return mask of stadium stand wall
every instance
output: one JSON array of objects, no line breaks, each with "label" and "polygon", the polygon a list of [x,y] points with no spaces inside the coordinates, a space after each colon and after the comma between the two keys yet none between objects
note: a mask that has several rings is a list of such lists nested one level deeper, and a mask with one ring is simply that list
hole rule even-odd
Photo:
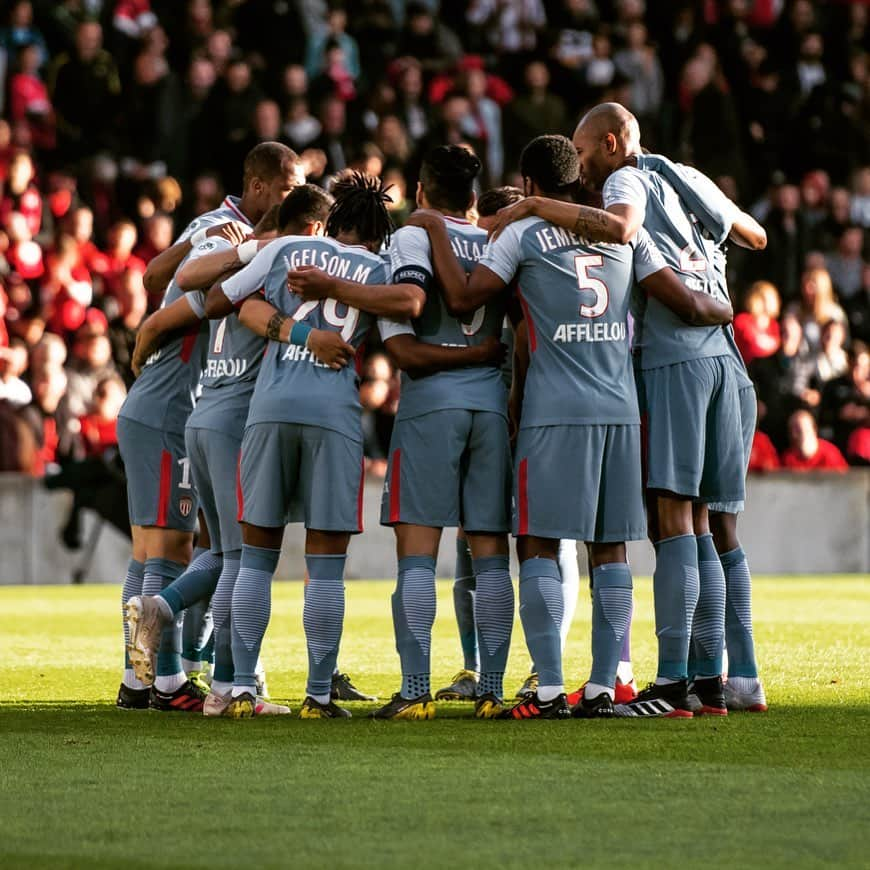
[{"label": "stadium stand wall", "polygon": [[[755,573],[870,573],[870,468],[842,474],[773,474],[749,479],[749,509],[741,518],[741,537]],[[96,519],[94,514],[86,513],[84,533],[85,549],[76,553],[65,549],[58,535],[67,518],[71,495],[63,492],[49,492],[27,475],[0,474],[0,584],[68,583],[87,560],[87,548]],[[348,579],[391,577],[396,569],[392,531],[377,524],[381,485],[371,481],[365,491],[365,534],[351,542],[347,574]],[[116,530],[105,523],[98,537],[93,557],[82,578],[87,582],[120,582],[129,554],[129,544]],[[277,577],[287,579],[300,577],[304,538],[300,527],[292,527],[287,533]],[[651,575],[654,565],[652,549],[646,542],[631,545],[631,559],[636,575]],[[438,576],[452,577],[454,553],[453,532],[445,532],[438,564]],[[581,563],[586,559],[581,546]]]}]

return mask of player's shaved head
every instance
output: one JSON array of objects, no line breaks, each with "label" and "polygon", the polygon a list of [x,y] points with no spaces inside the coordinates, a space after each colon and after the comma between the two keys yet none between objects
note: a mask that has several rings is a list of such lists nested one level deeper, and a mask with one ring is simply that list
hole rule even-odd
[{"label": "player's shaved head", "polygon": [[243,168],[243,186],[247,187],[251,179],[258,178],[264,182],[270,182],[286,171],[287,164],[297,164],[299,161],[298,154],[282,143],[273,141],[267,141],[257,145],[249,151],[245,158]]},{"label": "player's shaved head", "polygon": [[280,142],[268,141],[257,145],[248,152],[243,165],[243,190],[241,208],[251,221],[256,222],[272,207],[281,203],[289,192],[306,181],[301,163],[296,152]]},{"label": "player's shaved head", "polygon": [[631,156],[640,153],[640,132],[638,122],[634,115],[619,103],[608,102],[595,106],[582,117],[574,133],[573,141],[580,163],[581,174],[585,185],[594,190],[599,190],[608,176]]}]

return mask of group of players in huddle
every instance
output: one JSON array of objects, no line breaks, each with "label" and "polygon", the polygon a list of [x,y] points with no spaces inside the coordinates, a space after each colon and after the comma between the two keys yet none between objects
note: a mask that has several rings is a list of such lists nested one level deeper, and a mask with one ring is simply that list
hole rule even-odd
[{"label": "group of players in huddle", "polygon": [[[243,194],[192,222],[178,242],[148,265],[150,286],[166,286],[164,305],[141,327],[133,361],[139,375],[119,416],[118,435],[127,478],[134,549],[122,595],[127,663],[117,705],[242,718],[291,712],[269,701],[258,654],[270,617],[270,590],[287,522],[305,522],[307,575],[303,619],[308,651],[308,678],[301,718],[347,718],[338,701],[366,699],[337,668],[344,613],[344,568],[350,536],[361,531],[364,463],[355,355],[375,327],[403,376],[381,507],[381,522],[395,529],[398,567],[392,610],[402,676],[400,691],[370,715],[385,719],[429,719],[436,715],[429,674],[436,557],[444,527],[459,527],[454,598],[465,667],[434,699],[472,699],[477,718],[687,717],[768,708],[756,666],[752,633],[750,572],[736,533],[756,412],[755,395],[734,342],[725,272],[726,243],[764,248],[765,231],[696,170],[641,151],[637,120],[619,104],[601,104],[582,117],[572,140],[549,134],[527,144],[519,167],[525,189],[501,188],[474,196],[480,161],[462,146],[438,146],[423,160],[414,215],[393,233],[382,183],[357,173],[343,174],[328,192],[303,182],[294,153],[275,142],[256,145],[245,161]],[[656,680],[638,693],[629,664],[632,582],[625,542],[648,536],[656,547],[654,594],[659,655]],[[561,652],[578,593],[576,541],[587,545],[592,599],[592,674],[579,690],[566,694]],[[516,609],[507,542],[512,530],[520,562],[519,612],[533,668],[513,703],[506,702],[503,681]],[[210,634],[214,661],[207,684],[201,668]],[[198,508],[204,518],[196,551],[191,547]]]}]

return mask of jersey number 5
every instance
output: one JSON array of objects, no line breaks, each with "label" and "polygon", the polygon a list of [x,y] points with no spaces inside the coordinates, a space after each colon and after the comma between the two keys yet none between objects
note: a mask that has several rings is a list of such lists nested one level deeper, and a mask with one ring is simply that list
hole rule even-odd
[{"label": "jersey number 5", "polygon": [[343,316],[338,313],[338,301],[331,299],[310,301],[302,304],[292,316],[294,320],[298,322],[304,320],[313,310],[322,304],[322,313],[326,322],[341,329],[341,336],[344,341],[350,342],[359,321],[359,310],[346,305],[346,312]]},{"label": "jersey number 5", "polygon": [[580,291],[591,291],[596,296],[592,305],[581,304],[579,310],[580,315],[584,317],[595,318],[605,313],[609,304],[609,291],[605,282],[588,274],[588,269],[603,266],[603,255],[578,255],[573,258],[578,281],[578,287]]}]

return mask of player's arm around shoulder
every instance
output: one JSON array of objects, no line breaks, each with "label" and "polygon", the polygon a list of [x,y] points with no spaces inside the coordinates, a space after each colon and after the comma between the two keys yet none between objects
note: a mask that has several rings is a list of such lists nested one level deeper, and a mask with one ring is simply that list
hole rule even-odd
[{"label": "player's arm around shoulder", "polygon": [[397,366],[414,379],[428,376],[442,371],[479,366],[499,367],[504,360],[507,348],[495,336],[488,336],[480,344],[466,347],[450,347],[422,342],[411,332],[397,332],[384,340],[385,348]]},{"label": "player's arm around shoulder", "polygon": [[[270,273],[275,267],[276,256],[280,254],[280,246],[268,244],[257,249],[248,249],[254,255],[242,268],[227,277],[218,278],[211,287],[206,295],[204,315],[209,319],[220,319],[228,315],[247,298],[261,289]],[[234,256],[238,257],[237,251]]]},{"label": "player's arm around shoulder", "polygon": [[649,235],[641,229],[633,246],[635,277],[642,290],[672,311],[687,324],[693,326],[716,326],[729,324],[733,318],[733,310],[730,304],[716,299],[707,293],[691,290],[666,263],[662,255]]},{"label": "player's arm around shoulder", "polygon": [[185,296],[153,313],[143,322],[138,330],[131,365],[134,374],[138,377],[148,357],[160,348],[170,334],[188,329],[201,321],[203,312],[197,300]]}]

